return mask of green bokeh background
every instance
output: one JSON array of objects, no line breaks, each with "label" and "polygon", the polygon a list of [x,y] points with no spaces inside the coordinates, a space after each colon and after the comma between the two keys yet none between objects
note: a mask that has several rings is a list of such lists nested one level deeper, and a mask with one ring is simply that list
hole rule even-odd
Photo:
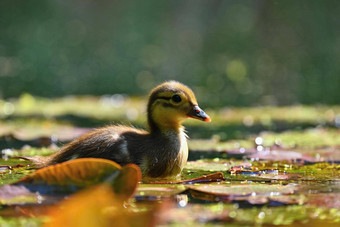
[{"label": "green bokeh background", "polygon": [[65,0],[38,0],[34,1],[2,0],[0,4],[0,98],[16,97],[24,93],[47,97],[56,97],[74,94],[90,94],[97,95],[121,93],[136,95],[145,94],[155,85],[165,80],[178,80],[192,87],[203,106],[214,107],[230,105],[238,106],[310,104],[339,104],[340,90],[340,2],[336,0],[266,1],[255,0],[240,1],[218,0],[173,0],[169,1],[149,0],[108,1],[82,0],[69,1]]}]

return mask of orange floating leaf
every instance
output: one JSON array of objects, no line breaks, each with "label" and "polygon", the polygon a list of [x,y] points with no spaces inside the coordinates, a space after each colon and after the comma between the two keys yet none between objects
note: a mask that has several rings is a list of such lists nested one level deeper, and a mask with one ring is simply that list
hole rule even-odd
[{"label": "orange floating leaf", "polygon": [[141,172],[138,166],[134,164],[129,164],[124,166],[121,170],[121,171],[115,180],[113,185],[114,191],[117,194],[121,195],[120,198],[124,200],[125,200],[132,196],[135,192],[139,182],[141,181]]},{"label": "orange floating leaf", "polygon": [[125,200],[133,195],[141,178],[141,172],[138,166],[133,164],[129,164],[123,167],[112,161],[106,159],[86,158],[78,159],[47,167],[39,170],[15,183],[14,185],[23,185],[31,191],[37,191],[43,194],[63,194],[78,191],[79,189],[105,182],[113,187],[114,192],[119,195],[120,199]]},{"label": "orange floating leaf", "polygon": [[80,159],[77,159],[54,165],[44,168],[38,170],[32,174],[22,179],[15,184],[29,183],[32,184],[42,184],[61,185],[59,186],[66,185],[84,186],[93,185],[105,181],[108,177],[113,175],[116,171],[117,176],[118,175],[122,167],[116,163],[112,161],[104,159],[88,158],[84,158]]}]

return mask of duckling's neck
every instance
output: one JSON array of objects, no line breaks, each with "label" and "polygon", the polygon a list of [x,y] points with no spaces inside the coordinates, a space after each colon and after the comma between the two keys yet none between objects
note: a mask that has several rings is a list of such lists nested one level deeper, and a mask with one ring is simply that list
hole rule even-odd
[{"label": "duckling's neck", "polygon": [[183,132],[184,128],[181,123],[182,122],[162,122],[161,124],[157,123],[151,118],[149,116],[148,121],[148,122],[150,134],[159,134],[159,133],[163,134],[167,134],[171,133],[171,134],[175,133],[176,134],[181,134],[179,133]]}]

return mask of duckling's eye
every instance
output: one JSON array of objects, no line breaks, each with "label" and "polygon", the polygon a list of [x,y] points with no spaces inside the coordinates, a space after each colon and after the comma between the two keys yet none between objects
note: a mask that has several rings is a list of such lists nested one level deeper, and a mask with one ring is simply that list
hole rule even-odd
[{"label": "duckling's eye", "polygon": [[175,103],[178,103],[182,101],[181,97],[178,95],[174,95],[173,94],[172,99]]}]

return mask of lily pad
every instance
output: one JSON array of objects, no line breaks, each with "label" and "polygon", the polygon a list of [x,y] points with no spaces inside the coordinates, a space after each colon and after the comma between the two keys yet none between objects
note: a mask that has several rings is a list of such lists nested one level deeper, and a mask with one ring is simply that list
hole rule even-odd
[{"label": "lily pad", "polygon": [[268,207],[264,206],[258,207],[253,207],[250,209],[242,209],[236,204],[216,203],[206,204],[207,205],[197,204],[192,204],[180,209],[176,207],[165,209],[161,209],[162,212],[158,215],[158,223],[185,226],[199,226],[203,223],[218,223],[218,225],[243,226],[260,226],[264,225],[273,226],[322,226],[327,223],[331,226],[339,226],[340,214],[339,209],[333,209],[319,208],[312,206],[306,206],[296,205],[276,207]]},{"label": "lily pad", "polygon": [[340,193],[317,193],[315,194],[309,194],[307,197],[308,202],[307,203],[308,205],[312,205],[320,207],[333,208],[340,208]]},{"label": "lily pad", "polygon": [[231,161],[231,160],[215,158],[216,159],[211,160],[203,159],[195,161],[189,161],[185,167],[186,170],[197,171],[197,170],[204,171],[212,172],[221,171],[228,171],[231,167],[239,164],[240,162]]},{"label": "lily pad", "polygon": [[256,184],[242,185],[232,185],[230,186],[221,184],[215,185],[217,184],[204,185],[190,186],[189,189],[201,192],[218,196],[246,196],[253,195],[251,196],[260,195],[268,195],[268,196],[272,195],[293,194],[298,188],[297,184],[279,185]]},{"label": "lily pad", "polygon": [[159,184],[189,184],[202,183],[217,182],[221,181],[225,179],[222,172],[218,172],[216,173],[199,175],[193,178],[189,178],[189,175],[184,177],[182,175],[182,179],[179,180],[175,178],[174,180],[173,178],[167,179],[157,179],[157,180],[152,182],[148,182],[148,183]]},{"label": "lily pad", "polygon": [[60,192],[65,193],[73,192],[83,188],[105,182],[113,186],[115,193],[122,195],[123,199],[130,197],[134,192],[138,183],[141,179],[141,173],[139,167],[133,164],[126,165],[123,168],[116,163],[112,161],[104,159],[86,158],[78,159],[47,167],[39,170],[30,175],[25,177],[14,184],[19,186],[23,185],[32,191],[37,191],[44,194],[56,193]]},{"label": "lily pad", "polygon": [[26,176],[34,171],[29,165],[27,161],[22,161],[18,159],[9,159],[6,161],[0,161],[2,163],[6,163],[10,164],[5,166],[9,166],[1,169],[0,174],[0,186],[16,182],[20,179]]},{"label": "lily pad", "polygon": [[85,186],[95,184],[103,181],[113,174],[118,174],[122,168],[116,163],[105,159],[83,158],[85,159],[77,159],[69,161],[54,165],[44,168],[38,170],[32,174],[18,181],[16,184],[39,184],[43,183],[53,185],[66,185]]},{"label": "lily pad", "polygon": [[181,193],[188,189],[187,188],[187,187],[183,185],[179,184],[140,184],[138,188],[137,189],[135,196],[137,196],[137,198],[145,197],[150,198],[155,198],[168,197],[176,195]]},{"label": "lily pad", "polygon": [[5,186],[0,187],[0,204],[4,205],[19,204],[39,203],[41,199],[41,197],[39,194],[29,191],[26,187],[22,186],[5,185]]}]

